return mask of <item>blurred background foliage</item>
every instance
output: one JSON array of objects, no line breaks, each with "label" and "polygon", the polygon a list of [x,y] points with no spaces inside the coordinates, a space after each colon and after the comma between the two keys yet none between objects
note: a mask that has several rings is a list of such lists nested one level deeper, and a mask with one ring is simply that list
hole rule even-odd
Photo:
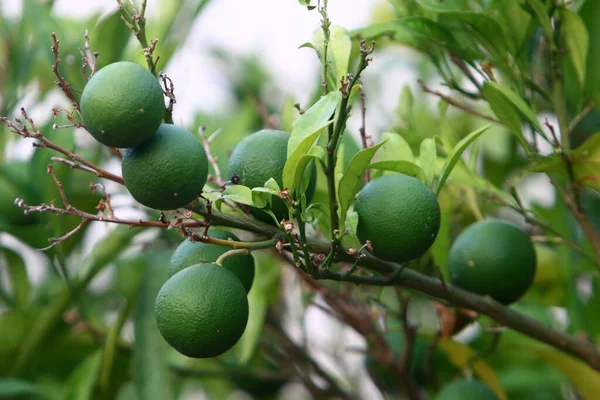
[{"label": "blurred background foliage", "polygon": [[[2,255],[0,287],[0,398],[63,399],[148,399],[203,398],[315,398],[322,381],[329,379],[356,397],[375,398],[388,390],[390,376],[376,367],[364,368],[365,341],[324,315],[310,322],[322,299],[302,286],[296,274],[270,251],[256,252],[257,277],[250,295],[251,313],[247,331],[234,349],[213,360],[186,359],[168,347],[155,327],[153,309],[155,295],[166,279],[168,258],[182,238],[177,232],[149,229],[142,231],[93,223],[62,244],[41,253],[38,249],[49,245],[48,238],[62,236],[79,224],[79,218],[49,214],[21,215],[13,200],[18,197],[33,206],[59,197],[46,168],[55,154],[0,127],[0,250]],[[469,98],[467,87],[472,87],[444,46],[455,45],[451,50],[463,60],[492,60],[504,83],[522,94],[535,113],[553,119],[552,103],[526,89],[532,85],[549,86],[548,45],[539,31],[545,28],[532,9],[516,0],[468,1],[391,0],[374,3],[369,26],[350,32],[355,50],[361,37],[377,40],[376,64],[364,77],[368,113],[385,103],[393,112],[376,122],[385,129],[371,133],[375,142],[386,139],[377,161],[401,159],[418,163],[424,139],[435,138],[440,163],[464,136],[489,122],[448,106],[447,102],[421,91],[415,81],[396,95],[393,107],[377,94],[385,89],[387,74],[406,58],[412,59],[413,74],[432,88],[442,83],[455,92],[466,91],[462,100],[481,113],[505,119],[481,97]],[[53,13],[53,1],[22,0],[24,12],[18,19],[0,14],[0,115],[14,116],[23,105],[41,120],[38,127],[53,141],[95,163],[114,169],[114,155],[87,138],[85,132],[73,128],[53,129],[53,125],[68,125],[64,112],[52,119],[50,109],[70,107],[58,93],[52,72],[51,31],[60,39],[60,72],[76,91],[82,90],[81,51],[87,29],[92,50],[99,52],[98,67],[120,60],[144,61],[137,42],[116,11],[79,18]],[[600,391],[600,376],[582,364],[509,330],[499,333],[492,321],[482,317],[456,340],[442,339],[435,347],[433,368],[424,371],[421,364],[427,355],[415,356],[415,380],[432,394],[450,380],[463,375],[474,375],[489,384],[503,399],[593,399]],[[523,223],[521,215],[490,200],[490,194],[509,201],[507,182],[535,164],[519,144],[519,137],[505,125],[494,124],[459,163],[441,196],[442,229],[429,255],[445,275],[449,246],[464,227],[484,216],[495,216]],[[216,48],[210,50],[227,81],[234,103],[219,111],[197,110],[187,129],[213,136],[211,146],[221,171],[227,174],[227,157],[241,138],[268,125],[290,130],[300,108],[306,109],[322,94],[318,75],[303,105],[283,87],[278,87],[258,54],[241,56]],[[598,342],[600,290],[596,265],[558,240],[544,241],[543,233],[531,228],[537,242],[538,272],[533,289],[514,308],[555,328]],[[600,105],[600,27],[600,2],[593,0],[570,1],[570,9],[582,18],[589,40],[584,83],[576,78],[582,63],[563,58],[569,117],[574,118],[590,100]],[[148,21],[148,38],[161,38],[155,52],[162,70],[181,48],[209,0],[149,0],[149,7],[158,9]],[[587,254],[593,251],[562,200],[543,177],[532,172],[517,186],[534,215]],[[54,162],[54,168],[73,206],[93,214],[105,191],[96,177]],[[392,289],[353,287],[353,292],[375,315],[386,319],[388,338],[398,356],[403,351],[397,328],[400,305]],[[440,324],[431,300],[413,293],[409,315],[418,326],[422,349],[433,341]],[[600,112],[596,106],[577,125],[570,140],[576,148],[600,130]],[[361,147],[358,132],[360,117],[356,111],[342,142],[342,169]],[[118,214],[155,219],[159,216],[136,208],[123,192],[107,184]],[[590,217],[599,228],[600,198],[592,188],[582,193]],[[327,203],[326,182],[320,175],[314,202]],[[314,330],[330,334],[329,341],[315,345]],[[428,268],[428,260],[416,261],[411,268]],[[524,2],[545,8],[554,1]],[[358,53],[353,50],[350,65],[357,63]],[[539,154],[553,152],[540,143]],[[411,23],[397,24],[403,17],[413,18]],[[464,28],[467,19],[478,32]],[[314,226],[325,228],[328,221],[320,220]],[[346,244],[356,245],[356,240],[348,236]]]}]

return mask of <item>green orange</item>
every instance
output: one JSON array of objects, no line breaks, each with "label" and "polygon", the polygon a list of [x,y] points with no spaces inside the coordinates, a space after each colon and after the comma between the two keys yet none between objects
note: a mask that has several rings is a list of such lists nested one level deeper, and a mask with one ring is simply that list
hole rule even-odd
[{"label": "green orange", "polygon": [[119,148],[126,148],[138,146],[152,137],[161,123],[165,109],[163,92],[159,81],[150,71],[135,63],[122,61],[111,64],[97,71],[86,85],[83,91],[80,102],[81,114],[87,130],[101,143],[108,146]]},{"label": "green orange", "polygon": [[524,295],[533,282],[536,270],[536,255],[534,247],[527,233],[514,225],[500,220],[484,220],[470,226],[458,236],[451,248],[449,259],[449,275],[453,284],[469,291],[483,295],[488,295],[500,302],[507,304],[514,302]]},{"label": "green orange", "polygon": [[[229,177],[236,175],[239,179],[239,184],[252,188],[261,187],[271,178],[275,180],[281,189],[283,189],[283,171],[287,158],[287,147],[290,135],[288,132],[276,130],[261,130],[246,137],[238,143],[231,155],[228,163]],[[281,198],[273,196],[271,210],[276,216],[278,221],[287,218],[287,207]],[[307,200],[311,199],[315,189],[316,177],[316,172],[313,168],[313,174],[306,193]],[[270,217],[259,209],[252,208],[253,214],[263,221],[273,221]]]},{"label": "green orange", "polygon": [[[185,268],[195,264],[215,262],[223,254],[232,249],[232,247],[222,246],[214,244],[200,242],[196,242],[186,239],[176,249],[171,258],[168,275],[171,276]],[[254,257],[250,254],[237,254],[233,256],[225,258],[223,266],[235,274],[242,283],[247,293],[250,291],[254,279],[255,269]],[[232,233],[211,228],[207,234],[212,238],[226,240],[239,241],[238,237]]]},{"label": "green orange", "polygon": [[359,193],[354,208],[358,215],[357,235],[362,244],[370,240],[375,256],[390,261],[401,263],[418,257],[425,253],[433,243],[439,230],[441,217],[439,205],[436,197],[419,179],[403,174],[391,174],[376,179],[368,183]]},{"label": "green orange", "polygon": [[188,357],[203,358],[215,357],[225,352],[235,345],[244,332],[248,319],[249,308],[245,290],[239,279],[229,269],[210,263],[204,263],[185,268],[168,279],[159,292],[155,304],[155,312],[158,328],[165,340],[175,349]]},{"label": "green orange", "polygon": [[185,206],[197,197],[202,190],[206,182],[208,171],[208,160],[204,149],[201,143],[193,134],[181,127],[167,124],[162,124],[151,139],[136,148],[127,149],[123,154],[122,165],[122,172],[126,187],[138,202],[148,207],[160,210],[170,210]]}]

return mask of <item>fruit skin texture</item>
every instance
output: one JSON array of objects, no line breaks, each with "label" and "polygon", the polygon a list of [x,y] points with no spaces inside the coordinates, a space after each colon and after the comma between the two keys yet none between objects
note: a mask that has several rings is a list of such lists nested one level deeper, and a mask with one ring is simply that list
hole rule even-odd
[{"label": "fruit skin texture", "polygon": [[243,334],[247,323],[249,308],[245,289],[237,277],[226,268],[210,263],[204,263],[186,268],[169,278],[158,293],[155,305],[155,314],[159,330],[167,342],[179,352],[189,357],[206,358],[218,356],[233,347]]},{"label": "fruit skin texture", "polygon": [[151,139],[138,147],[126,150],[123,154],[122,165],[122,172],[125,184],[133,197],[140,203],[148,207],[160,210],[169,210],[183,207],[196,198],[203,188],[207,178],[208,170],[208,160],[202,144],[193,134],[183,128],[174,125],[162,124]]},{"label": "fruit skin texture", "polygon": [[487,386],[475,380],[470,379],[468,380],[461,380],[453,383],[443,388],[436,398],[436,400],[498,400],[498,398],[494,392]]},{"label": "fruit skin texture", "polygon": [[[288,132],[275,130],[261,130],[246,137],[237,144],[229,159],[228,168],[230,178],[235,172],[240,178],[239,184],[252,188],[264,186],[265,182],[271,178],[275,179],[280,188],[283,189],[283,171],[287,158],[287,147],[290,135]],[[287,217],[287,208],[282,199],[273,196],[271,209],[279,221]],[[316,171],[313,167],[312,176],[305,195],[309,202],[315,190],[316,178]],[[258,218],[264,221],[272,222],[272,218],[259,209],[251,208],[252,213]]]},{"label": "fruit skin texture", "polygon": [[354,207],[359,217],[357,229],[357,235],[362,244],[370,239],[374,255],[382,259],[399,263],[413,259],[424,254],[433,243],[439,230],[441,217],[439,204],[434,194],[418,179],[402,174],[393,174],[380,177],[370,182],[360,191]]},{"label": "fruit skin texture", "polygon": [[163,91],[158,80],[150,71],[135,63],[122,61],[111,64],[97,71],[84,88],[80,101],[81,113],[86,127],[96,140],[105,145],[118,148],[128,148],[137,146],[150,139],[160,125],[163,118],[165,108]]},{"label": "fruit skin texture", "polygon": [[[214,262],[223,254],[232,249],[231,247],[222,246],[200,242],[192,242],[187,238],[176,249],[171,258],[168,273],[169,277],[189,266],[201,263],[209,263]],[[243,285],[247,293],[251,290],[255,272],[255,265],[253,256],[250,254],[240,254],[225,258],[223,263],[223,267],[233,272]],[[208,233],[210,237],[227,240],[239,241],[239,238],[231,232],[222,231],[211,228]]]},{"label": "fruit skin texture", "polygon": [[533,282],[536,270],[536,256],[534,247],[528,235],[516,226],[500,220],[488,220],[475,223],[462,232],[452,245],[449,258],[449,272],[452,283],[464,289],[483,295],[488,295],[500,302],[507,304],[514,302],[524,295]]}]

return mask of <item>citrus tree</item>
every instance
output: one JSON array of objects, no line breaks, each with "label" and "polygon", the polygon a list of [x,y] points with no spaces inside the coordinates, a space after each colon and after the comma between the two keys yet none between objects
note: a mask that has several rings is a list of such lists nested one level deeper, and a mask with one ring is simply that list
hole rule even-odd
[{"label": "citrus tree", "polygon": [[[600,2],[593,0],[389,0],[376,5],[369,25],[350,31],[330,20],[327,1],[300,0],[296,12],[317,14],[320,24],[298,51],[312,51],[322,67],[305,104],[287,96],[273,102],[265,92],[272,79],[255,57],[241,58],[216,49],[213,54],[229,68],[234,106],[220,112],[197,111],[192,125],[177,122],[177,86],[186,84],[162,72],[209,1],[118,2],[115,12],[82,20],[55,16],[52,2],[25,1],[23,18],[0,17],[0,121],[4,150],[0,173],[0,209],[2,268],[0,287],[0,398],[173,399],[200,392],[212,400],[243,394],[252,398],[595,399],[600,391],[599,306],[600,231],[598,158],[600,153],[600,31]],[[386,73],[368,74],[379,58],[398,62],[398,54],[415,54],[416,81],[396,95],[398,105],[380,133],[369,128],[366,117],[387,81]],[[40,124],[32,111],[42,109],[53,118]],[[313,341],[319,333],[329,337],[326,346]],[[147,20],[146,11],[154,6],[159,17]],[[536,202],[535,191],[552,199]],[[23,143],[34,146],[22,156]],[[316,312],[323,319],[308,323]]]}]

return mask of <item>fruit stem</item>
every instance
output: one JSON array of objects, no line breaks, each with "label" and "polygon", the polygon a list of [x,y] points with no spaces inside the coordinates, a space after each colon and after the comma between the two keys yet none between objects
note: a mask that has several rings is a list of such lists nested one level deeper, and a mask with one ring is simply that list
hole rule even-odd
[{"label": "fruit stem", "polygon": [[220,265],[218,266],[223,266],[223,263],[226,259],[236,255],[246,254],[250,254],[251,250],[247,248],[241,248],[239,249],[232,249],[227,251],[220,256],[219,256],[215,262],[215,264]]}]

